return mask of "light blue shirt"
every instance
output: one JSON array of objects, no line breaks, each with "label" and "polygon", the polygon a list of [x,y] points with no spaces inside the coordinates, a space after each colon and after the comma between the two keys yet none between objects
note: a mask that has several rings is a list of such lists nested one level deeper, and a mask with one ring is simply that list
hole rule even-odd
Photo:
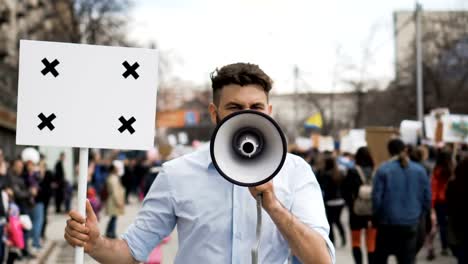
[{"label": "light blue shirt", "polygon": [[[153,248],[172,232],[177,224],[179,246],[175,264],[193,263],[224,263],[243,264],[251,262],[251,250],[256,240],[256,204],[247,187],[243,187],[232,184],[220,176],[212,164],[208,147],[165,163],[145,199],[143,205],[134,222],[121,237],[127,242],[134,258],[139,261],[146,261]],[[283,167],[278,175],[273,179],[275,194],[281,203],[302,222],[320,234],[327,243],[331,259],[335,262],[334,248],[328,237],[329,229],[320,188],[310,166],[301,158],[288,154]],[[263,210],[262,233],[259,252],[259,263],[282,264],[286,262],[288,257],[288,244],[267,213]]]}]

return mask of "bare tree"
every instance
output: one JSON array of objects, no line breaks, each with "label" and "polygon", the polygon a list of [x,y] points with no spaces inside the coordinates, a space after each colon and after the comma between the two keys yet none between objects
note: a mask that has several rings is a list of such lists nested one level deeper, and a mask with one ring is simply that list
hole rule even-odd
[{"label": "bare tree", "polygon": [[369,69],[373,64],[373,60],[376,50],[373,50],[374,39],[379,30],[380,24],[374,23],[370,29],[369,34],[366,39],[362,43],[361,59],[357,62],[353,61],[341,50],[337,50],[336,54],[337,66],[338,69],[336,74],[342,77],[335,77],[341,79],[342,83],[351,88],[354,94],[355,105],[354,120],[354,127],[361,127],[364,125],[363,120],[365,112],[365,98],[368,91],[376,88],[377,81],[369,77]]},{"label": "bare tree", "polygon": [[[423,13],[422,21],[423,29],[422,43],[423,53],[423,64],[424,112],[428,113],[431,109],[439,107],[449,107],[452,112],[463,113],[468,113],[468,107],[466,100],[468,92],[468,12],[464,11],[452,11],[450,12],[431,12]],[[404,64],[401,70],[411,73],[412,78],[408,83],[396,85],[393,89],[404,91],[400,86],[409,87],[409,92],[405,92],[401,99],[408,104],[414,101],[414,90],[416,77],[415,66],[415,45],[413,40]],[[408,109],[412,115],[416,113],[415,109]]]}]

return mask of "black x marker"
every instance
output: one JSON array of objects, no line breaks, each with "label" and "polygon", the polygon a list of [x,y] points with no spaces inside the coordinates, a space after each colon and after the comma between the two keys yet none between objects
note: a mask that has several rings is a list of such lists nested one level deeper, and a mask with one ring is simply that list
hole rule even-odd
[{"label": "black x marker", "polygon": [[122,126],[118,129],[120,133],[122,133],[126,130],[128,130],[132,135],[135,131],[135,130],[132,126],[132,124],[137,120],[133,117],[132,117],[128,120],[126,120],[122,115],[119,119],[119,120],[122,124]]},{"label": "black x marker", "polygon": [[41,130],[45,127],[49,128],[50,132],[51,131],[55,128],[52,122],[56,117],[54,113],[53,113],[47,117],[42,113],[41,113],[37,116],[40,118],[41,122],[38,126],[39,129]]},{"label": "black x marker", "polygon": [[133,79],[138,79],[139,75],[136,71],[136,70],[139,66],[138,62],[135,62],[131,67],[127,61],[125,61],[122,63],[125,68],[126,68],[126,71],[122,74],[124,78],[127,78],[130,74],[135,78]]},{"label": "black x marker", "polygon": [[57,77],[59,74],[57,70],[55,68],[59,63],[60,62],[56,59],[54,59],[51,63],[45,58],[43,58],[42,61],[45,67],[41,72],[44,76],[48,73],[51,72],[54,77]]}]

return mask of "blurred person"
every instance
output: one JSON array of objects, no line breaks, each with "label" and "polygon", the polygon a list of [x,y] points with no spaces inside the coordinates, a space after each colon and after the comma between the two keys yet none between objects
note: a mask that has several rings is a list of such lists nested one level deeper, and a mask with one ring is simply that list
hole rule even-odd
[{"label": "blurred person", "polygon": [[468,263],[468,208],[465,197],[468,192],[468,156],[466,156],[460,160],[455,170],[455,177],[451,179],[448,183],[446,196],[448,219],[448,240],[454,255],[457,259],[459,264],[464,264]]},{"label": "blurred person", "polygon": [[394,253],[399,264],[414,263],[417,251],[417,237],[420,218],[430,210],[431,195],[430,188],[430,184],[424,168],[410,160],[404,143],[399,139],[391,139],[388,144],[388,150],[392,158],[380,166],[374,175],[372,198],[374,222],[377,227],[377,233],[375,259],[375,263],[387,263],[388,256]]},{"label": "blurred person", "polygon": [[[14,201],[18,206],[21,214],[27,215],[29,217],[31,216],[34,205],[34,198],[31,191],[35,190],[29,188],[30,184],[26,180],[29,176],[30,173],[24,169],[24,165],[23,161],[19,159],[15,159],[12,163],[9,173],[7,177],[8,187],[11,189],[14,196]],[[29,251],[28,243],[25,243],[25,247],[22,251],[22,255],[27,258],[32,258],[36,257]],[[28,231],[24,229],[23,235],[25,241],[28,241]],[[29,165],[30,171],[32,166],[33,165]]]},{"label": "blurred person", "polygon": [[135,160],[133,159],[125,159],[124,162],[124,173],[121,177],[121,182],[123,186],[125,189],[125,203],[129,205],[129,197],[132,187],[132,181],[135,176],[134,173]]},{"label": "blurred person", "polygon": [[324,159],[324,167],[319,173],[322,180],[321,185],[323,189],[325,206],[326,214],[330,227],[329,237],[332,243],[336,246],[334,233],[333,230],[333,226],[336,226],[339,232],[341,239],[341,245],[343,248],[346,244],[346,237],[343,225],[341,222],[341,214],[345,204],[345,200],[343,199],[342,188],[342,184],[344,179],[344,175],[341,170],[339,170],[337,162],[335,158],[332,153],[326,153]]},{"label": "blurred person", "polygon": [[[426,259],[430,261],[435,259],[434,246],[434,241],[436,233],[436,222],[435,215],[431,210],[421,217],[419,225],[418,233],[417,248],[418,253],[425,244],[427,250],[427,254]],[[410,159],[414,162],[420,165],[425,169],[427,177],[430,179],[432,172],[433,167],[428,161],[429,154],[428,150],[426,146],[418,146],[412,148],[410,154]]]},{"label": "blurred person", "polygon": [[[23,214],[28,215],[32,222],[32,230],[24,230],[25,247],[23,251],[24,256],[35,258],[37,253],[40,248],[40,233],[42,228],[43,220],[43,205],[42,201],[37,202],[36,200],[39,193],[39,173],[38,166],[34,162],[29,160],[25,164],[25,169],[23,175],[26,185],[28,189],[31,202],[31,206],[25,210],[20,212]],[[33,246],[32,252],[29,251],[29,238],[33,238]],[[34,240],[36,238],[38,240]]]},{"label": "blurred person", "polygon": [[362,193],[362,190],[360,195],[361,186],[372,186],[372,180],[374,172],[374,162],[368,147],[360,147],[355,154],[355,163],[354,168],[348,170],[348,173],[343,184],[343,192],[349,211],[349,220],[352,242],[352,252],[354,260],[356,264],[362,264],[361,234],[364,229],[366,231],[365,236],[367,256],[367,263],[371,264],[375,263],[374,259],[376,238],[376,229],[372,223],[372,207],[370,207],[369,213],[355,212],[355,202]]},{"label": "blurred person", "polygon": [[8,168],[8,164],[6,160],[5,159],[3,152],[3,151],[0,147],[0,176],[5,176],[7,173]]},{"label": "blurred person", "polygon": [[[99,262],[139,263],[145,261],[153,248],[177,226],[180,244],[175,263],[250,263],[250,251],[254,241],[257,216],[255,208],[255,198],[261,193],[264,215],[260,259],[260,263],[276,264],[285,263],[290,249],[304,263],[312,262],[318,264],[334,262],[334,248],[328,237],[329,229],[319,186],[309,165],[301,158],[288,154],[280,174],[271,181],[259,186],[248,188],[237,186],[221,178],[213,166],[207,146],[185,156],[166,162],[158,175],[144,201],[143,206],[135,220],[121,239],[109,239],[100,235],[98,223],[88,201],[86,219],[75,211],[71,212],[65,231],[65,239],[73,246],[84,246],[84,250]],[[213,100],[209,107],[212,123],[218,123],[231,113],[248,109],[271,115],[272,108],[268,101],[268,94],[272,85],[271,79],[255,64],[237,63],[223,67],[212,74]]]},{"label": "blurred person", "polygon": [[71,209],[71,205],[73,197],[73,186],[71,182],[69,180],[65,180],[64,185],[64,199],[63,201],[66,214],[67,213],[69,213]]},{"label": "blurred person", "polygon": [[116,233],[117,221],[117,217],[124,214],[125,198],[125,191],[122,185],[121,186],[120,178],[118,174],[118,170],[115,164],[111,164],[109,171],[109,174],[106,181],[106,187],[109,195],[106,201],[106,211],[110,218],[106,230],[106,237],[115,239],[117,237]]},{"label": "blurred person", "polygon": [[65,154],[64,152],[61,152],[58,160],[55,165],[54,178],[53,185],[54,191],[55,207],[55,211],[57,214],[62,213],[62,208],[64,200],[65,190],[65,172],[64,168]]},{"label": "blurred person", "polygon": [[337,159],[337,162],[339,166],[342,171],[346,171],[353,168],[355,164],[355,162],[352,154],[348,152],[343,152],[345,153],[340,154]]},{"label": "blurred person", "polygon": [[23,229],[20,219],[20,209],[14,201],[13,192],[9,191],[8,194],[8,222],[5,229],[5,242],[7,246],[7,264],[13,264],[17,260],[21,260],[21,253],[24,249],[27,242],[24,238]]},{"label": "blurred person", "polygon": [[142,201],[146,194],[145,191],[145,177],[149,172],[149,167],[146,163],[144,158],[140,156],[137,160],[134,171],[135,177],[135,189],[138,196],[141,201]]},{"label": "blurred person", "polygon": [[42,247],[40,241],[44,233],[46,228],[47,218],[47,210],[51,197],[52,189],[51,185],[53,177],[51,171],[47,169],[46,161],[43,159],[39,162],[38,185],[38,193],[35,200],[35,206],[33,210],[33,227],[32,234],[33,232],[33,246],[36,250],[40,250]]},{"label": "blurred person", "polygon": [[105,195],[108,195],[104,192],[106,191],[105,185],[106,187],[106,179],[108,175],[108,167],[101,158],[101,153],[100,155],[99,151],[95,151],[93,154],[94,171],[92,177],[92,183],[96,191],[99,195],[101,200],[103,201],[106,199]]},{"label": "blurred person", "polygon": [[100,199],[96,192],[96,190],[91,185],[91,187],[87,189],[87,199],[88,199],[95,214],[98,220],[99,220],[100,216],[100,212],[102,208],[102,204]]},{"label": "blurred person", "polygon": [[[13,191],[10,191],[12,190],[8,188],[7,176],[6,171],[4,174],[0,174],[0,263],[3,263],[5,250],[5,244],[2,238],[5,234],[4,229],[6,227],[8,214],[8,193]],[[5,168],[7,167],[5,164]]]},{"label": "blurred person", "polygon": [[435,167],[431,178],[432,192],[432,207],[435,213],[437,220],[437,225],[439,230],[439,234],[441,242],[442,248],[441,255],[447,256],[449,252],[448,251],[447,213],[447,209],[446,194],[448,182],[452,176],[454,172],[454,166],[452,154],[449,150],[441,150],[438,155],[436,161]]}]

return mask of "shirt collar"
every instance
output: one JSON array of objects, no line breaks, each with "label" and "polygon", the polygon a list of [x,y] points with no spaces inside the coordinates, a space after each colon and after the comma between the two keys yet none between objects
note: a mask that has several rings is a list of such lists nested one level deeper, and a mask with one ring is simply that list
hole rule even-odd
[{"label": "shirt collar", "polygon": [[202,161],[204,168],[208,169],[211,167],[213,167],[213,163],[211,157],[210,143],[207,143],[207,144],[199,148],[202,153]]}]

